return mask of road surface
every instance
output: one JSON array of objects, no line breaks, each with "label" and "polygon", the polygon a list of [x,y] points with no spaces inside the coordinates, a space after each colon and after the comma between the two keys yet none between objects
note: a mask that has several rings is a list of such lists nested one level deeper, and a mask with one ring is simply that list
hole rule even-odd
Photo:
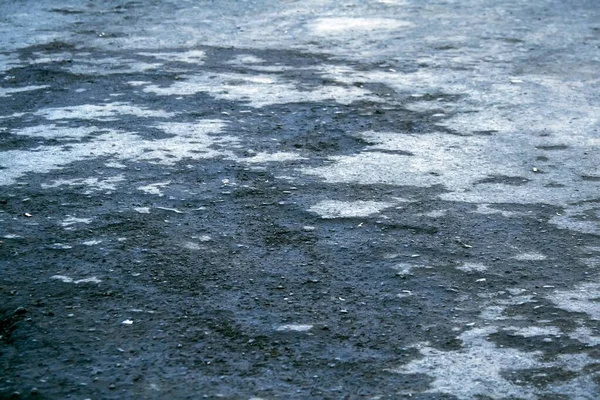
[{"label": "road surface", "polygon": [[153,398],[312,399],[600,399],[600,154],[600,8],[597,1],[437,0],[321,1],[22,1],[0,2],[0,398],[93,399]]}]

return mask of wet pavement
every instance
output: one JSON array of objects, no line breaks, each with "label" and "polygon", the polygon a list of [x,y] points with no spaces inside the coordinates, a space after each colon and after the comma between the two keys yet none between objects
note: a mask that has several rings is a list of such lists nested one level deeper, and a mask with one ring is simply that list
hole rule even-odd
[{"label": "wet pavement", "polygon": [[441,1],[391,0],[342,2],[309,0],[272,2],[252,1],[42,1],[0,2],[0,398],[97,399],[154,398],[310,399],[600,399],[600,154],[600,9],[595,1]]}]

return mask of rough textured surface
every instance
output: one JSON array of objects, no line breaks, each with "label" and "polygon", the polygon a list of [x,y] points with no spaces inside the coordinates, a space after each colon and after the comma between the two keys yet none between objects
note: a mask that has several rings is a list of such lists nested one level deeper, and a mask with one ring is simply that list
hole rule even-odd
[{"label": "rough textured surface", "polygon": [[25,1],[0,3],[0,398],[226,398],[599,399],[600,341],[600,154],[600,9],[596,1],[437,0],[321,1]]}]

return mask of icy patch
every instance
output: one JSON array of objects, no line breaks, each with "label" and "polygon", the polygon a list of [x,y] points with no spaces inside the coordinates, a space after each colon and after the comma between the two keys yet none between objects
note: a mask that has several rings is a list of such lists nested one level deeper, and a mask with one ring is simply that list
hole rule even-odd
[{"label": "icy patch", "polygon": [[3,97],[9,97],[12,95],[11,94],[38,90],[47,88],[51,87],[48,85],[30,85],[32,86],[28,86],[16,88],[4,88],[0,87],[0,98]]},{"label": "icy patch", "polygon": [[238,65],[257,64],[263,63],[266,61],[265,60],[255,56],[248,54],[241,54],[237,55],[231,60],[226,63],[231,64]]},{"label": "icy patch", "polygon": [[521,336],[528,338],[538,336],[560,336],[561,332],[559,328],[551,326],[547,327],[541,327],[532,326],[528,327],[520,327],[522,328],[514,327],[503,328],[511,333],[509,334]]},{"label": "icy patch", "polygon": [[590,346],[595,346],[600,345],[600,336],[596,335],[590,328],[581,326],[577,328],[568,334],[569,338],[580,341],[582,343],[586,344]]},{"label": "icy patch", "polygon": [[283,331],[302,332],[306,332],[312,329],[314,325],[304,324],[289,324],[285,325],[277,326],[276,331]]},{"label": "icy patch", "polygon": [[76,224],[89,224],[91,223],[93,219],[91,218],[79,218],[70,216],[64,220],[59,224],[64,227],[70,226]]},{"label": "icy patch", "polygon": [[458,351],[450,351],[446,352],[424,345],[419,350],[423,358],[413,361],[402,367],[393,370],[393,372],[404,374],[426,374],[434,379],[427,393],[446,393],[451,394],[461,399],[470,399],[480,396],[487,396],[495,398],[504,398],[511,397],[531,399],[536,399],[535,392],[530,388],[514,384],[503,377],[504,372],[538,367],[541,363],[537,360],[543,352],[536,352],[526,353],[507,348],[499,348],[487,339],[488,335],[497,332],[496,328],[490,327],[470,330],[463,333],[458,337],[463,343],[464,348]]},{"label": "icy patch", "polygon": [[[550,169],[544,174],[534,172],[522,161],[529,159],[541,139],[515,135],[491,136],[462,136],[439,133],[419,134],[365,132],[361,136],[372,144],[367,150],[359,154],[328,157],[332,164],[326,166],[302,169],[305,174],[317,176],[332,183],[387,184],[387,185],[429,187],[437,185],[444,187],[449,191],[440,195],[441,200],[480,203],[520,203],[524,204],[539,203],[541,199],[550,204],[566,205],[575,201],[588,199],[593,182],[581,181],[582,170],[598,170],[598,165],[589,158],[570,158],[564,168]],[[528,176],[531,180],[525,185],[516,186],[499,183],[480,183],[483,179],[498,176]],[[592,145],[593,139],[580,137],[588,145]],[[555,183],[563,183],[574,190],[567,190]]]},{"label": "icy patch", "polygon": [[552,217],[549,222],[557,226],[558,228],[571,230],[588,234],[600,235],[600,206],[597,202],[596,204],[581,204],[571,206],[565,210],[563,215],[557,215]]},{"label": "icy patch", "polygon": [[488,268],[489,267],[481,263],[471,262],[465,262],[461,265],[456,267],[458,269],[462,271],[469,272],[482,272],[487,270]]},{"label": "icy patch", "polygon": [[72,179],[68,180],[64,179],[55,180],[51,183],[47,184],[41,184],[42,189],[54,188],[66,185],[67,186],[87,186],[89,189],[84,192],[84,194],[89,194],[95,191],[113,191],[117,189],[117,184],[126,180],[125,175],[118,175],[102,179],[96,177],[83,179],[83,178]]},{"label": "icy patch", "polygon": [[190,63],[198,65],[202,64],[204,59],[206,55],[204,51],[200,50],[191,50],[184,52],[167,52],[155,53],[143,52],[138,54],[146,56],[150,56],[158,59],[167,61],[172,62],[177,62]]},{"label": "icy patch", "polygon": [[142,186],[137,187],[137,189],[143,192],[148,194],[157,195],[162,197],[164,194],[161,189],[167,186],[172,182],[170,181],[166,181],[168,182],[160,182]]},{"label": "icy patch", "polygon": [[183,159],[199,159],[216,157],[220,155],[234,157],[229,149],[218,150],[216,146],[229,147],[237,145],[238,139],[227,136],[213,136],[221,131],[224,125],[220,120],[202,120],[196,123],[182,123],[162,124],[157,127],[174,136],[169,138],[153,140],[146,140],[134,134],[114,130],[95,136],[93,140],[85,143],[72,143],[67,146],[42,146],[28,150],[11,150],[0,153],[0,165],[3,169],[0,175],[0,185],[6,185],[14,183],[16,179],[30,172],[37,173],[46,173],[63,167],[75,161],[95,159],[101,157],[110,157],[116,161],[143,161],[154,164],[172,165]]},{"label": "icy patch", "polygon": [[547,259],[548,258],[544,255],[540,253],[536,252],[529,252],[527,253],[523,253],[516,255],[511,258],[521,261],[542,261]]},{"label": "icy patch", "polygon": [[554,303],[556,307],[570,312],[579,313],[585,313],[595,320],[600,320],[600,307],[598,307],[598,300],[600,297],[600,283],[590,282],[580,284],[572,290],[558,290],[547,296],[548,299]]},{"label": "icy patch", "polygon": [[108,121],[115,121],[121,116],[130,115],[142,118],[170,118],[176,114],[160,110],[154,110],[143,107],[136,106],[121,102],[115,102],[102,105],[89,104],[76,106],[42,109],[33,114],[41,116],[49,120],[76,119]]},{"label": "icy patch", "polygon": [[309,211],[319,214],[323,218],[331,219],[332,218],[341,218],[364,217],[379,213],[383,209],[393,206],[395,204],[387,202],[365,201],[347,201],[325,200],[309,208]]},{"label": "icy patch", "polygon": [[60,280],[65,283],[72,283],[76,284],[85,283],[101,283],[102,281],[96,277],[92,277],[76,280],[70,277],[62,275],[54,275],[49,279],[53,279]]},{"label": "icy patch", "polygon": [[360,18],[338,17],[329,17],[327,18],[320,18],[316,20],[312,26],[313,31],[319,35],[341,34],[354,31],[363,32],[363,31],[384,30],[395,30],[401,28],[405,28],[413,26],[411,22],[388,18]]},{"label": "icy patch", "polygon": [[[525,352],[510,348],[500,347],[488,340],[488,336],[499,331],[494,326],[466,331],[457,337],[463,342],[463,348],[456,351],[441,351],[431,347],[426,343],[416,346],[423,357],[391,371],[400,374],[425,374],[434,379],[426,393],[448,394],[461,399],[471,399],[480,397],[501,398],[537,399],[546,394],[573,394],[575,398],[589,398],[596,385],[590,381],[594,374],[585,368],[596,362],[586,354],[564,354],[551,361],[543,361],[543,351]],[[554,384],[534,388],[515,383],[505,378],[508,375],[517,376],[527,371],[543,369],[550,368],[577,372],[577,376],[573,379]],[[522,331],[526,335],[536,333],[559,335],[558,328],[539,331]]]},{"label": "icy patch", "polygon": [[447,210],[443,209],[444,210],[433,210],[429,212],[421,214],[418,215],[424,216],[430,218],[439,218],[443,217],[447,214]]},{"label": "icy patch", "polygon": [[102,131],[102,130],[96,127],[78,127],[58,126],[54,124],[47,125],[41,125],[28,127],[14,131],[13,133],[20,136],[37,137],[41,137],[46,139],[67,140],[80,140],[84,138],[92,136],[92,134]]},{"label": "icy patch", "polygon": [[251,157],[241,159],[241,161],[248,163],[258,163],[277,162],[292,161],[301,160],[305,160],[306,158],[300,156],[299,154],[291,152],[283,152],[271,153],[261,152]]},{"label": "icy patch", "polygon": [[214,73],[216,74],[194,75],[190,76],[167,87],[161,87],[157,85],[149,85],[142,90],[146,92],[167,96],[180,95],[191,95],[199,93],[207,93],[215,98],[246,103],[250,106],[258,108],[270,105],[291,103],[310,102],[320,102],[333,100],[341,104],[349,104],[355,101],[364,100],[383,101],[366,90],[353,86],[320,85],[303,91],[297,82],[283,80],[271,75],[253,75],[230,73]]},{"label": "icy patch", "polygon": [[490,207],[489,204],[477,204],[477,209],[472,212],[479,214],[488,215],[495,214],[499,214],[506,218],[514,217],[519,216],[523,216],[527,215],[527,213],[502,210]]},{"label": "icy patch", "polygon": [[[89,75],[104,75],[121,74],[142,73],[150,70],[154,70],[162,67],[163,63],[145,63],[138,60],[120,58],[116,57],[110,57],[99,59],[94,59],[90,56],[86,61],[77,60],[67,67],[67,70],[74,74]],[[81,56],[84,54],[78,54]]]}]

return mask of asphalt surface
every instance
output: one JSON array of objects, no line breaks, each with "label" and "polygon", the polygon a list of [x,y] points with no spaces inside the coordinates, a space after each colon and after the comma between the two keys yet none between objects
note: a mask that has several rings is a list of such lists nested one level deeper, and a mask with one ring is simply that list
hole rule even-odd
[{"label": "asphalt surface", "polygon": [[598,1],[435,0],[325,1],[22,1],[0,2],[0,397],[49,399],[202,398],[261,399],[596,399],[600,397],[600,16]]}]

